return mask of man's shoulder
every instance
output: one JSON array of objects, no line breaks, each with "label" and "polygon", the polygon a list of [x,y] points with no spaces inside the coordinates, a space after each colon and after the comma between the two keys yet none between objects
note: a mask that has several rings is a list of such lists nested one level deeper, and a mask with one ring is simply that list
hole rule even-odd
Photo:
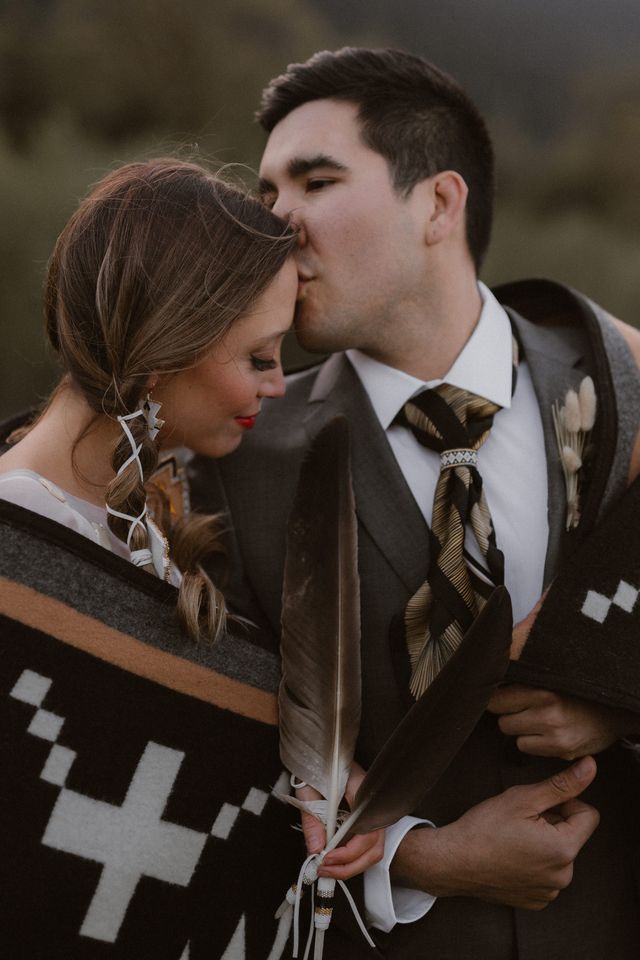
[{"label": "man's shoulder", "polygon": [[615,317],[609,315],[613,324],[625,341],[635,361],[636,365],[640,368],[640,330],[626,323]]},{"label": "man's shoulder", "polygon": [[[544,278],[531,278],[505,283],[493,288],[492,292],[503,306],[514,310],[529,322],[544,330],[556,329],[560,330],[583,329],[593,325],[604,326],[610,325],[617,326],[626,340],[636,343],[633,328],[612,316],[607,310],[581,291],[561,282]],[[636,345],[636,350],[640,352],[640,346]]]},{"label": "man's shoulder", "polygon": [[608,310],[580,291],[557,281],[540,278],[534,278],[505,283],[493,289],[494,294],[503,307],[515,313],[516,326],[520,333],[524,332],[535,347],[541,346],[548,351],[555,344],[573,344],[577,349],[594,351],[598,354],[607,354],[610,362],[631,365],[633,369],[640,368],[640,331],[611,315]]}]

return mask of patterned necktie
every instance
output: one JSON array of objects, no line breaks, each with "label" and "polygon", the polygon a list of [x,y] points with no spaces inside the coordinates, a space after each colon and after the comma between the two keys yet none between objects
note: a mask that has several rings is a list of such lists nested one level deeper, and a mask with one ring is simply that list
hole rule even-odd
[{"label": "patterned necktie", "polygon": [[[406,640],[411,664],[410,690],[416,699],[422,694],[457,647],[494,587],[504,582],[504,558],[496,543],[495,534],[477,466],[477,451],[486,439],[499,405],[451,385],[443,384],[436,388],[427,390],[406,403],[395,421],[412,430],[420,443],[440,453],[440,473],[436,487],[430,537],[430,561],[426,581],[409,601],[405,613]],[[468,522],[471,526],[486,564],[485,569],[464,551],[465,526]],[[468,564],[475,565],[478,574]]]}]

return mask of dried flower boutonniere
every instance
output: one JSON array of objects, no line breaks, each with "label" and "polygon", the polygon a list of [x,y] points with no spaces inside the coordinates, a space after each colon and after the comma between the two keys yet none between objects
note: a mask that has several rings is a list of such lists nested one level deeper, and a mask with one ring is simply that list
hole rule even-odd
[{"label": "dried flower boutonniere", "polygon": [[577,392],[571,388],[567,392],[562,406],[559,400],[551,405],[557,443],[566,486],[567,502],[566,530],[574,529],[578,525],[580,518],[580,472],[583,462],[586,438],[594,426],[597,404],[594,383],[589,375],[582,380]]}]

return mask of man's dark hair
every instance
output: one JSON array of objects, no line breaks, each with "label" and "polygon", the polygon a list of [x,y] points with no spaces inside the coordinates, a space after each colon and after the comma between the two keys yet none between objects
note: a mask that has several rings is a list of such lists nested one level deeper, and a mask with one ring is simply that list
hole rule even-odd
[{"label": "man's dark hair", "polygon": [[477,108],[453,78],[422,58],[394,49],[377,50],[346,47],[340,50],[318,52],[304,63],[291,65],[265,88],[256,118],[268,133],[295,108],[312,100],[330,98],[353,102],[358,108],[362,137],[367,146],[384,157],[388,162],[395,189],[406,196],[419,181],[445,170],[455,170],[463,177],[469,189],[466,224],[468,246],[477,268],[481,265],[490,237],[493,202],[493,149],[485,123]]}]

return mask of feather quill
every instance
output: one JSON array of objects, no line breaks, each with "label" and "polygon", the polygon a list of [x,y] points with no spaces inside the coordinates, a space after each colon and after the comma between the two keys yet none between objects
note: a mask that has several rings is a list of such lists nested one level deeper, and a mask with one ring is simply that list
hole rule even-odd
[{"label": "feather quill", "polygon": [[408,712],[377,756],[361,784],[355,799],[353,811],[333,837],[327,848],[332,849],[346,836],[383,828],[412,812],[437,782],[472,731],[486,707],[492,693],[504,675],[508,666],[512,627],[512,613],[509,595],[504,587],[497,587],[463,639],[459,647],[424,693]]},{"label": "feather quill", "polygon": [[360,604],[357,562],[357,525],[350,471],[348,423],[344,417],[336,417],[318,434],[301,469],[296,495],[289,520],[282,606],[282,677],[279,694],[280,752],[283,763],[296,777],[318,790],[328,802],[327,837],[333,836],[339,803],[342,797],[352,761],[360,722]]}]

